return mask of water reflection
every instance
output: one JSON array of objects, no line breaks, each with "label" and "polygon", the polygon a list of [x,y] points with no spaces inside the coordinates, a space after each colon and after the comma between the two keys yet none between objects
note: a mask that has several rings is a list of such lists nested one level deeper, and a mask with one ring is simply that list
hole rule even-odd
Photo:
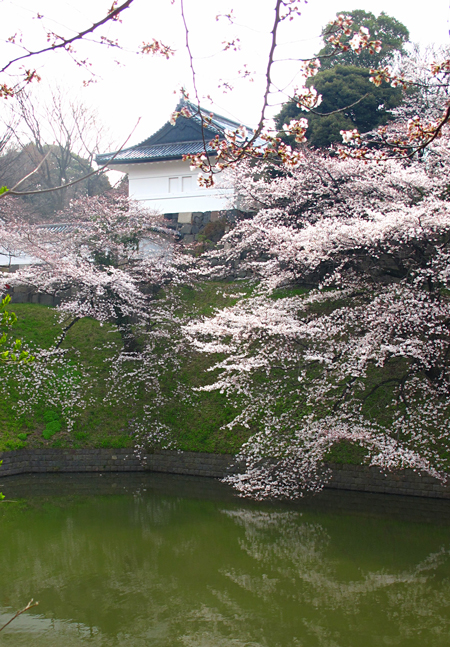
[{"label": "water reflection", "polygon": [[[245,529],[245,539],[239,541],[240,547],[268,573],[253,577],[247,572],[230,569],[226,574],[234,583],[255,595],[284,609],[294,600],[304,617],[303,623],[311,638],[315,637],[318,645],[327,645],[343,638],[336,612],[344,619],[351,633],[360,634],[366,644],[378,644],[374,636],[365,636],[364,624],[372,628],[381,643],[408,644],[406,640],[413,639],[412,644],[420,644],[418,637],[428,630],[430,636],[428,644],[444,644],[448,638],[450,625],[449,537],[442,537],[443,545],[419,559],[420,532],[417,537],[404,535],[405,528],[389,527],[389,536],[377,552],[383,563],[375,570],[372,563],[377,554],[368,555],[361,527],[346,528],[352,536],[344,553],[336,550],[340,541],[321,524],[301,521],[296,513],[267,513],[249,510],[225,510],[224,513]],[[398,550],[406,553],[402,560],[398,559]],[[397,556],[395,561],[388,556],[389,551]]]},{"label": "water reflection", "polygon": [[[19,498],[32,487],[33,496],[0,508],[0,601],[2,618],[34,597],[40,601],[39,608],[15,621],[1,638],[6,645],[71,645],[186,646],[354,647],[388,645],[442,647],[448,644],[450,617],[449,503],[433,504],[441,524],[408,522],[416,502],[387,497],[397,514],[381,516],[386,497],[349,497],[339,492],[341,509],[337,514],[334,494],[302,503],[298,507],[257,506],[234,499],[230,492],[213,482],[143,475],[105,479],[52,478],[31,481],[23,478],[1,485],[5,494]],[[97,487],[103,494],[90,494]]]}]

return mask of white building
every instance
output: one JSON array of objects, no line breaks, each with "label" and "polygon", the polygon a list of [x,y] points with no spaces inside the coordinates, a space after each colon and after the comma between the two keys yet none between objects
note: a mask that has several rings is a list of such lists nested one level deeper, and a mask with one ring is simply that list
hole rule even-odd
[{"label": "white building", "polygon": [[214,158],[215,151],[208,145],[217,135],[224,140],[225,130],[236,130],[240,124],[205,110],[200,110],[207,125],[203,124],[198,107],[184,100],[178,104],[176,111],[187,108],[192,116],[188,118],[180,115],[173,126],[169,121],[150,137],[139,144],[121,151],[113,159],[114,153],[98,155],[96,160],[99,165],[104,165],[110,160],[110,167],[127,174],[129,179],[129,196],[164,214],[213,211],[228,208],[230,198],[233,194],[233,188],[202,188],[198,186],[198,169],[190,170],[190,163],[181,161],[184,155],[201,153],[205,151]]}]

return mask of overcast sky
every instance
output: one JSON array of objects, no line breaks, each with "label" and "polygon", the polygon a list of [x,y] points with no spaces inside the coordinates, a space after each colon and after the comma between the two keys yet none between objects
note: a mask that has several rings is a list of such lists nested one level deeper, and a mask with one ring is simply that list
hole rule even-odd
[{"label": "overcast sky", "polygon": [[[111,23],[99,33],[113,39],[118,38],[125,50],[103,48],[91,42],[76,46],[79,57],[89,59],[96,83],[84,89],[81,84],[92,77],[86,70],[78,68],[66,53],[54,54],[33,61],[42,76],[41,93],[45,93],[45,84],[58,84],[79,99],[97,108],[115,143],[120,144],[141,117],[140,122],[130,142],[135,143],[149,136],[167,120],[177,101],[180,86],[185,86],[192,94],[192,78],[185,46],[185,35],[181,19],[179,0],[172,5],[170,0],[135,0],[131,8],[123,13],[122,24]],[[241,0],[233,2],[226,0],[184,0],[201,101],[205,106],[250,125],[256,124],[260,114],[271,28],[274,16],[274,0]],[[378,14],[382,11],[404,23],[410,32],[412,41],[424,44],[449,45],[449,0],[431,0],[413,5],[405,0],[357,0],[351,3],[332,0],[310,0],[302,9],[302,16],[281,27],[274,80],[279,89],[292,87],[296,80],[297,64],[291,60],[314,55],[321,48],[320,29],[339,11],[362,9]],[[3,61],[10,59],[16,51],[13,45],[5,42],[12,34],[22,31],[23,43],[31,49],[45,44],[48,28],[65,35],[74,34],[105,14],[112,0],[0,0],[2,10],[0,54]],[[131,53],[141,44],[157,38],[177,51],[170,61]],[[222,43],[240,37],[241,50],[224,52]],[[276,113],[283,98],[282,94],[272,97],[272,114]],[[239,77],[245,65],[252,74],[253,82]],[[215,19],[220,14],[227,14],[232,8],[235,16],[234,25],[225,17]],[[220,86],[226,81],[235,89],[225,94]],[[43,15],[44,19],[36,19],[37,12]],[[207,95],[212,97],[214,103],[208,103]]]}]

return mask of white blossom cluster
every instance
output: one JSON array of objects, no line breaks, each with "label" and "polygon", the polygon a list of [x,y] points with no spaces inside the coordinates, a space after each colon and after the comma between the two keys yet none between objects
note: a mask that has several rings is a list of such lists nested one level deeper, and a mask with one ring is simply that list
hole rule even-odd
[{"label": "white blossom cluster", "polygon": [[243,495],[259,498],[300,496],[306,489],[318,490],[326,479],[325,462],[331,448],[345,444],[360,448],[362,459],[385,470],[412,468],[445,480],[450,452],[450,330],[449,269],[450,213],[447,183],[449,167],[448,140],[443,138],[431,148],[426,159],[410,161],[391,160],[382,164],[329,157],[306,151],[299,168],[274,174],[266,165],[242,167],[235,172],[242,207],[255,211],[255,217],[242,219],[223,240],[223,247],[203,258],[202,272],[217,276],[238,268],[258,282],[251,296],[242,298],[234,305],[185,326],[185,333],[198,351],[223,355],[210,369],[214,379],[202,389],[226,392],[245,407],[231,424],[245,426],[254,431],[238,457],[246,466],[245,472],[227,478]]},{"label": "white blossom cluster", "polygon": [[[90,384],[79,361],[67,359],[67,351],[61,348],[68,332],[82,317],[91,317],[102,323],[113,324],[122,336],[124,349],[112,356],[106,400],[117,403],[131,397],[143,380],[148,388],[156,388],[161,367],[152,355],[155,343],[169,335],[169,328],[173,323],[173,303],[155,297],[155,292],[166,283],[177,284],[183,274],[180,262],[175,273],[173,262],[176,253],[170,247],[159,217],[142,209],[139,205],[121,197],[106,197],[84,198],[72,204],[51,227],[33,224],[21,217],[16,202],[4,200],[2,204],[0,235],[4,249],[25,253],[33,259],[33,263],[17,272],[2,275],[2,291],[9,291],[16,286],[27,286],[33,293],[46,294],[61,300],[59,307],[63,331],[51,349],[29,348],[34,358],[26,367],[16,367],[1,384],[4,390],[19,389],[22,394],[17,405],[17,415],[26,415],[40,400],[60,411],[70,430],[79,412],[89,404]],[[158,245],[160,252],[142,257],[138,243],[144,238]],[[165,368],[169,360],[167,352],[159,357]],[[173,346],[169,357],[174,357]]]}]

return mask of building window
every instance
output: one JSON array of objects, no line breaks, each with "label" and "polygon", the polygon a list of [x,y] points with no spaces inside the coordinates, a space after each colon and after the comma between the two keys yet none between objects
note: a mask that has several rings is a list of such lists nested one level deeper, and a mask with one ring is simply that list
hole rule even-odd
[{"label": "building window", "polygon": [[184,176],[186,177],[182,177],[182,193],[191,192],[192,188],[192,176]]},{"label": "building window", "polygon": [[179,178],[177,177],[169,177],[169,193],[178,193],[179,191]]}]

